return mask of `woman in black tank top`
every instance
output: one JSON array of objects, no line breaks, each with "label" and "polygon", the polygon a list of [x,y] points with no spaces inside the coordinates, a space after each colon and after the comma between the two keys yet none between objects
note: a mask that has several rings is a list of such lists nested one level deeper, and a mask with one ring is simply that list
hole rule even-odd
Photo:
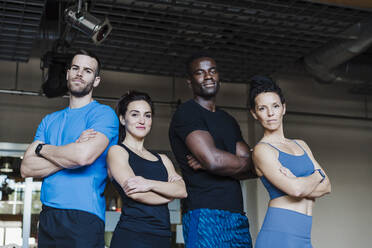
[{"label": "woman in black tank top", "polygon": [[170,235],[171,237],[169,214],[167,204],[175,198],[185,198],[187,195],[184,182],[181,176],[176,173],[172,163],[167,156],[160,154],[154,154],[143,147],[144,141],[151,128],[154,109],[151,99],[146,93],[131,91],[124,95],[119,101],[117,105],[117,114],[120,120],[119,139],[119,144],[111,147],[108,152],[107,159],[109,175],[122,198],[123,204],[121,217],[114,232],[110,247],[115,248],[155,248],[153,247],[165,248],[170,247]]}]

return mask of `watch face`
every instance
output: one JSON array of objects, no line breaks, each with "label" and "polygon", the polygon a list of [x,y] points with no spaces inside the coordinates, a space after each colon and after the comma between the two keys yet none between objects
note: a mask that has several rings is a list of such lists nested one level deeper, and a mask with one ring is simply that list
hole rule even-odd
[{"label": "watch face", "polygon": [[39,143],[41,144],[38,144],[35,150],[35,154],[38,156],[42,156],[40,154],[40,152],[44,144],[43,143]]}]

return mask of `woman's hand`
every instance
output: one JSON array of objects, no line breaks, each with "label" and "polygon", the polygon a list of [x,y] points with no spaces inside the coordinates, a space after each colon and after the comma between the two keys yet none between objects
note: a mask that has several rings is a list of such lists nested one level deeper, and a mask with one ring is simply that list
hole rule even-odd
[{"label": "woman's hand", "polygon": [[135,176],[130,178],[125,181],[123,186],[124,192],[128,195],[130,195],[136,193],[142,193],[151,191],[152,185],[151,186],[151,181],[146,179],[141,176]]},{"label": "woman's hand", "polygon": [[79,138],[74,142],[76,143],[80,143],[85,142],[95,137],[96,137],[97,133],[94,129],[86,129],[88,130],[84,130],[81,134]]},{"label": "woman's hand", "polygon": [[283,166],[282,166],[280,167],[279,168],[280,172],[286,176],[291,178],[295,178],[296,176],[287,168]]},{"label": "woman's hand", "polygon": [[168,181],[169,182],[175,182],[183,179],[182,178],[182,177],[177,174],[171,176],[169,176]]}]

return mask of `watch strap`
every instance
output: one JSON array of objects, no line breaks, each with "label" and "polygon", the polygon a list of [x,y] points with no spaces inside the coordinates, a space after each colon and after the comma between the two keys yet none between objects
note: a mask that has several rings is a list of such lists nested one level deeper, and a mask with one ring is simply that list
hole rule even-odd
[{"label": "watch strap", "polygon": [[40,152],[42,148],[45,144],[43,143],[39,143],[35,149],[35,154],[40,157],[42,157],[42,154],[41,156]]}]

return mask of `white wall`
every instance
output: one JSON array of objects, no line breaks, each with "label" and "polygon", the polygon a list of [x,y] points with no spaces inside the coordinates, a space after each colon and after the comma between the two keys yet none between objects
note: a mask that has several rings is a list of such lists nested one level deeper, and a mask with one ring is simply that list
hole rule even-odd
[{"label": "white wall", "polygon": [[[368,121],[287,115],[285,119],[285,132],[287,137],[304,139],[312,149],[315,156],[331,178],[332,186],[332,194],[317,201],[314,211],[313,234],[313,247],[345,248],[354,247],[369,247],[372,230],[369,225],[372,221],[372,149],[372,121]],[[287,99],[287,109],[291,111],[310,112],[343,115],[366,116],[365,108],[367,99],[368,117],[372,116],[371,96],[367,98],[357,95],[350,95],[348,91],[349,85],[321,85],[308,78],[293,76],[277,75]],[[30,143],[32,140],[38,124],[44,115],[66,106],[68,100],[60,98],[49,99],[41,97],[0,94],[0,142]],[[98,96],[119,97],[129,89],[135,89],[148,92],[155,101],[186,100],[192,96],[183,79],[175,78],[175,96],[172,92],[173,79],[168,77],[151,76],[104,71],[102,84],[93,93]],[[246,183],[246,205],[251,224],[252,237],[255,237],[264,217],[268,200],[267,193],[258,180],[253,180]],[[171,115],[174,110],[169,105],[157,104],[153,129],[145,144],[152,149],[170,150],[168,139],[168,128]],[[35,91],[39,90],[41,76],[38,59],[33,59],[27,64],[20,64],[18,89]],[[242,107],[246,105],[247,85],[223,83],[218,100],[218,105]],[[240,123],[243,135],[251,145],[258,141],[262,133],[258,125],[252,125],[252,120],[244,110],[228,110]],[[15,63],[0,62],[0,89],[14,89],[15,73]]]}]

